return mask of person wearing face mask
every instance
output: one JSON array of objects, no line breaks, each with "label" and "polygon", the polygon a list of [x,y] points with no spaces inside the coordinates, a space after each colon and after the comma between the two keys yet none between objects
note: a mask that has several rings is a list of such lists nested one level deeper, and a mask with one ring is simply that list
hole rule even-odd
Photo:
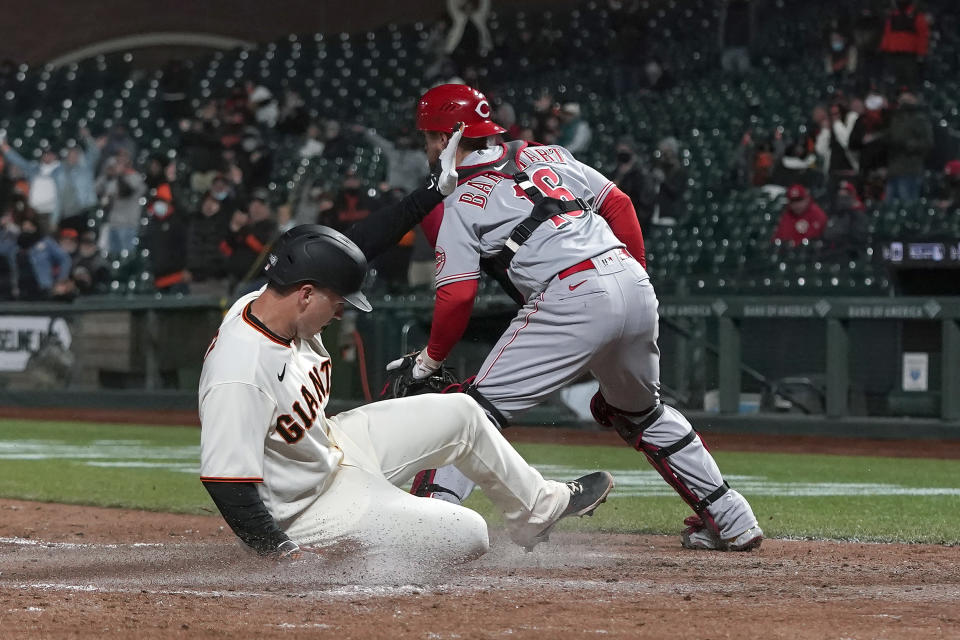
[{"label": "person wearing face mask", "polygon": [[355,223],[369,216],[371,209],[371,201],[364,189],[361,179],[356,173],[356,169],[350,168],[343,179],[340,190],[334,198],[334,205],[332,209],[321,213],[317,223],[342,232]]},{"label": "person wearing face mask", "polygon": [[929,24],[925,13],[918,11],[914,0],[896,0],[886,19],[880,49],[885,58],[887,76],[893,78],[897,86],[917,87],[921,79],[921,73],[929,48]]},{"label": "person wearing face mask", "polygon": [[840,80],[856,72],[858,52],[852,41],[841,31],[834,29],[829,34],[824,62],[825,72],[835,80]]},{"label": "person wearing face mask", "polygon": [[854,185],[848,181],[841,181],[830,215],[823,233],[826,253],[841,259],[854,258],[865,248],[868,236],[868,222],[864,205],[860,199]]},{"label": "person wearing face mask", "polygon": [[149,251],[150,264],[156,289],[163,293],[189,293],[189,274],[186,270],[187,254],[183,248],[187,246],[188,232],[188,222],[175,211],[170,190],[167,185],[162,185],[147,206],[148,222],[144,230],[142,240],[143,247]]},{"label": "person wearing face mask", "polygon": [[188,225],[186,245],[186,268],[185,279],[190,285],[190,293],[222,296],[227,294],[228,287],[223,256],[218,247],[226,236],[232,211],[228,213],[222,207],[221,200],[216,198],[212,192],[208,192],[202,200],[199,212],[191,217]]},{"label": "person wearing face mask", "polygon": [[108,265],[97,245],[97,232],[91,229],[87,229],[80,232],[77,250],[73,256],[73,267],[71,271],[71,278],[78,294],[83,295],[101,293],[107,290],[110,278],[110,270]]},{"label": "person wearing face mask", "polygon": [[620,140],[616,147],[616,168],[610,177],[612,182],[629,197],[634,206],[641,228],[645,228],[652,217],[656,203],[657,194],[646,168],[636,153],[633,141],[625,138]]},{"label": "person wearing face mask", "polygon": [[69,255],[51,238],[43,230],[34,213],[29,211],[20,224],[20,233],[17,239],[18,250],[16,256],[16,264],[18,277],[17,284],[20,300],[43,300],[62,293],[69,285],[71,262]]}]

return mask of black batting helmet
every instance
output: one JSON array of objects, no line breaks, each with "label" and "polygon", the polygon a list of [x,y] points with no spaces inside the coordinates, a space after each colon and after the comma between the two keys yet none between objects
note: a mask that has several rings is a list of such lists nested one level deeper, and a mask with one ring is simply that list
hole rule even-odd
[{"label": "black batting helmet", "polygon": [[279,238],[270,252],[264,270],[267,279],[272,283],[283,286],[307,282],[332,290],[358,309],[369,312],[373,308],[360,290],[367,271],[367,262],[363,253],[357,245],[342,233],[321,225],[308,224],[291,228]]}]

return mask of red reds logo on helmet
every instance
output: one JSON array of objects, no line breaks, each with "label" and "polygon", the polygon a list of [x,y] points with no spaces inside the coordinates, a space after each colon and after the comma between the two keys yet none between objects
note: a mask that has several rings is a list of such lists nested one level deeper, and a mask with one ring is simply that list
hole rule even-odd
[{"label": "red reds logo on helmet", "polygon": [[428,90],[420,99],[417,109],[417,126],[418,130],[451,133],[458,122],[464,123],[463,136],[467,138],[480,138],[504,132],[505,129],[491,120],[492,111],[490,103],[481,92],[462,84],[443,84]]},{"label": "red reds logo on helmet", "polygon": [[439,275],[443,268],[445,264],[446,258],[445,253],[443,249],[438,247],[435,252],[436,274]]}]

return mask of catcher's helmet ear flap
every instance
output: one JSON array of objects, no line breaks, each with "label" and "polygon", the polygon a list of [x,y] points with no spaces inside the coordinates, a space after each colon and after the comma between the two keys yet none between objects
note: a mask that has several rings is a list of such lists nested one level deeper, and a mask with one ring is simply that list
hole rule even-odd
[{"label": "catcher's helmet ear flap", "polygon": [[282,286],[308,282],[335,292],[355,307],[363,311],[371,311],[372,307],[360,289],[367,271],[367,262],[363,253],[355,243],[338,231],[321,225],[300,225],[284,233],[278,240],[269,254],[264,270],[267,279],[272,283]]},{"label": "catcher's helmet ear flap", "polygon": [[451,133],[457,123],[464,122],[463,136],[469,138],[481,138],[504,132],[505,129],[491,120],[492,110],[490,103],[482,93],[468,86],[460,84],[443,84],[428,90],[420,99],[417,109],[417,128],[422,131],[433,131]]}]

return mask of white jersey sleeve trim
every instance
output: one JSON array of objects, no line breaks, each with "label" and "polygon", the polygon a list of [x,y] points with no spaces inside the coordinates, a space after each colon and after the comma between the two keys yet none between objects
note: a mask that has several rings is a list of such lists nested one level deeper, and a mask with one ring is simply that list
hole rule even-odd
[{"label": "white jersey sleeve trim", "polygon": [[600,192],[597,196],[594,202],[594,207],[597,211],[602,206],[603,202],[609,193],[616,185],[611,181],[610,181],[602,188]]},{"label": "white jersey sleeve trim", "polygon": [[437,279],[436,284],[436,288],[439,288],[443,286],[457,282],[476,279],[480,279],[480,271],[473,271],[475,272],[470,272],[458,274],[454,274]]}]

